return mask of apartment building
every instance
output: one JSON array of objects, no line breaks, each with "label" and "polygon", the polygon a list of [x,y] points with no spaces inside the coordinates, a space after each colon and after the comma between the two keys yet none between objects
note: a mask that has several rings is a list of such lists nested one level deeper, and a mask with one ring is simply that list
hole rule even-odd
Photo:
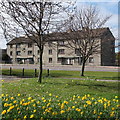
[{"label": "apartment building", "polygon": [[[72,65],[76,66],[81,65],[81,55],[77,53],[77,51],[76,49],[72,49],[65,46],[66,40],[62,39],[62,40],[55,38],[57,39],[47,41],[47,42],[44,48],[43,55],[43,65]],[[27,64],[38,64],[39,62],[39,52],[40,52],[36,44],[37,43],[35,43],[26,37],[18,37],[20,38],[16,38],[7,43],[7,54],[10,56],[12,63]],[[95,38],[98,39],[99,39],[101,46],[101,51],[100,53],[91,55],[86,63],[86,65],[91,65],[100,66],[111,65],[111,66],[115,65],[115,39],[111,32],[109,28],[101,28],[100,31],[101,33],[99,38]],[[54,48],[53,46],[54,43]]]}]

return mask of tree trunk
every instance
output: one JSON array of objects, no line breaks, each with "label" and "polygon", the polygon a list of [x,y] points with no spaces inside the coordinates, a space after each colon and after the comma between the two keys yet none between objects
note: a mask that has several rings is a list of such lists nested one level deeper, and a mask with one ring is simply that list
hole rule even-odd
[{"label": "tree trunk", "polygon": [[85,62],[87,61],[83,60],[82,65],[81,77],[82,76],[84,76],[84,74]]},{"label": "tree trunk", "polygon": [[38,82],[41,83],[42,81],[42,69],[43,71],[42,66],[42,57],[43,51],[40,51],[40,58],[39,65],[39,69]]}]

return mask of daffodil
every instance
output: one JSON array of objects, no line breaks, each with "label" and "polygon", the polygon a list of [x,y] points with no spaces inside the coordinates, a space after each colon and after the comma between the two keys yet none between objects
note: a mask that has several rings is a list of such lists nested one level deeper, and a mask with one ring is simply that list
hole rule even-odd
[{"label": "daffodil", "polygon": [[92,97],[91,99],[94,100],[96,98]]},{"label": "daffodil", "polygon": [[46,105],[49,106],[51,104],[49,103]]},{"label": "daffodil", "polygon": [[33,107],[36,107],[36,104],[33,104]]},{"label": "daffodil", "polygon": [[14,102],[13,100],[13,103],[17,103],[16,99]]},{"label": "daffodil", "polygon": [[49,95],[50,96],[52,96],[51,92]]},{"label": "daffodil", "polygon": [[68,107],[67,111],[70,111],[71,109],[72,108]]},{"label": "daffodil", "polygon": [[61,115],[62,114],[66,112],[63,110],[60,111]]},{"label": "daffodil", "polygon": [[46,102],[48,100],[43,100],[43,102]]},{"label": "daffodil", "polygon": [[33,110],[34,114],[36,111],[37,110]]},{"label": "daffodil", "polygon": [[80,112],[81,116],[83,113],[84,112]]},{"label": "daffodil", "polygon": [[33,98],[29,97],[28,96],[28,100],[31,100]]},{"label": "daffodil", "polygon": [[112,110],[115,110],[114,106],[113,108],[112,106]]},{"label": "daffodil", "polygon": [[115,98],[118,98],[118,96],[115,96]]},{"label": "daffodil", "polygon": [[18,114],[20,114],[20,111],[18,111]]},{"label": "daffodil", "polygon": [[14,105],[9,108],[9,109],[13,109],[15,106]]},{"label": "daffodil", "polygon": [[76,104],[77,104],[77,101],[73,102]]},{"label": "daffodil", "polygon": [[24,118],[25,119],[28,117],[25,115]]},{"label": "daffodil", "polygon": [[96,114],[96,110],[95,111],[94,109],[93,114]]},{"label": "daffodil", "polygon": [[113,117],[114,115],[114,111],[110,113],[110,117]]},{"label": "daffodil", "polygon": [[15,98],[13,97],[9,98],[12,100]]},{"label": "daffodil", "polygon": [[73,95],[73,99],[74,98],[77,96]]},{"label": "daffodil", "polygon": [[90,97],[90,94],[88,94],[87,97]]},{"label": "daffodil", "polygon": [[87,107],[87,105],[85,104],[82,106]]},{"label": "daffodil", "polygon": [[52,110],[52,108],[50,107],[47,109]]},{"label": "daffodil", "polygon": [[68,104],[68,101],[64,101],[65,104]]},{"label": "daffodil", "polygon": [[85,100],[85,97],[82,97],[82,100]]},{"label": "daffodil", "polygon": [[76,106],[72,106],[72,109],[76,108],[74,107]]},{"label": "daffodil", "polygon": [[3,115],[8,111],[5,110],[3,110],[1,114]]},{"label": "daffodil", "polygon": [[78,96],[78,100],[80,97],[81,96]]},{"label": "daffodil", "polygon": [[18,94],[19,97],[21,94]]},{"label": "daffodil", "polygon": [[64,109],[64,103],[61,104],[61,109]]},{"label": "daffodil", "polygon": [[30,114],[30,118],[33,118],[34,117],[33,113],[31,116]]},{"label": "daffodil", "polygon": [[82,109],[76,108],[76,111],[80,112],[81,110]]},{"label": "daffodil", "polygon": [[57,112],[52,112],[52,115],[57,115]]},{"label": "daffodil", "polygon": [[8,109],[7,112],[10,112],[11,110],[12,109]]},{"label": "daffodil", "polygon": [[4,107],[7,107],[9,105],[6,103],[4,103]]},{"label": "daffodil", "polygon": [[37,101],[37,104],[40,104],[40,101]]},{"label": "daffodil", "polygon": [[102,115],[104,113],[100,112],[99,115]]},{"label": "daffodil", "polygon": [[32,100],[30,101],[33,102],[36,100],[34,99]]},{"label": "daffodil", "polygon": [[90,105],[92,104],[91,101],[86,101],[87,104]]},{"label": "daffodil", "polygon": [[42,101],[43,100],[46,98],[42,97]]},{"label": "daffodil", "polygon": [[96,118],[100,118],[100,116],[99,116]]},{"label": "daffodil", "polygon": [[8,98],[6,98],[5,101],[8,101]]},{"label": "daffodil", "polygon": [[42,109],[45,109],[45,106],[43,106]]}]

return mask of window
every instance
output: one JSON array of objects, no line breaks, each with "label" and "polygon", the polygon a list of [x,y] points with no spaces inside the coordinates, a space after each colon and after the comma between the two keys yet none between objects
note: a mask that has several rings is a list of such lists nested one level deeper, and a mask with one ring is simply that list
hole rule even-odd
[{"label": "window", "polygon": [[62,49],[58,49],[58,54],[65,54],[64,50],[65,51],[66,50]]},{"label": "window", "polygon": [[32,47],[32,43],[28,43],[28,48]]},{"label": "window", "polygon": [[49,58],[49,63],[52,63],[52,58]]},{"label": "window", "polygon": [[49,55],[52,55],[52,50],[51,48],[48,52]]},{"label": "window", "polygon": [[28,51],[28,55],[32,55],[32,51]]},{"label": "window", "polygon": [[16,54],[16,55],[20,56],[21,55],[21,51],[17,51]]},{"label": "window", "polygon": [[75,40],[75,44],[81,44],[81,40]]},{"label": "window", "polygon": [[12,56],[13,52],[11,50],[10,52],[10,56]]},{"label": "window", "polygon": [[21,50],[25,52],[25,48],[24,48]]},{"label": "window", "polygon": [[64,45],[64,41],[59,41],[58,44],[59,45],[61,46]]},{"label": "window", "polygon": [[76,48],[75,50],[75,54],[79,55],[81,50],[80,48]]},{"label": "window", "polygon": [[89,59],[89,63],[93,63],[94,61],[93,57],[90,57]]},{"label": "window", "polygon": [[16,48],[20,48],[20,44],[18,44],[17,43]]},{"label": "window", "polygon": [[62,58],[58,58],[57,62],[60,63],[62,62]]},{"label": "window", "polygon": [[14,47],[12,46],[14,45],[10,45],[10,48]]}]

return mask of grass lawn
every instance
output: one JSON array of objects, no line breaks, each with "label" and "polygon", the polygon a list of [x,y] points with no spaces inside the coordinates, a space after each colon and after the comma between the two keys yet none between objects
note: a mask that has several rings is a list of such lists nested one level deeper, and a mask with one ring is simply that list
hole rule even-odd
[{"label": "grass lawn", "polygon": [[[55,70],[50,70],[50,77],[53,78],[76,78],[89,79],[87,80],[92,79],[99,79],[112,80],[116,80],[120,79],[119,72],[112,72],[96,71],[85,71],[85,77],[81,77],[80,74],[80,72],[78,71],[71,71]],[[25,70],[25,77],[32,77],[36,76],[34,74],[34,70]],[[12,69],[12,75],[18,76],[21,77],[22,75],[22,70],[18,69],[14,69],[13,71]],[[8,69],[3,69],[2,72],[3,75],[9,75],[10,73]],[[45,70],[43,70],[43,77],[47,76],[47,71]],[[38,76],[38,72],[37,70],[37,74]]]},{"label": "grass lawn", "polygon": [[71,96],[79,94],[80,95],[90,94],[94,96],[100,97],[113,98],[113,96],[118,95],[118,83],[116,82],[106,82],[91,80],[74,80],[68,79],[50,78],[44,78],[42,82],[42,84],[40,84],[37,82],[37,78],[30,78],[32,79],[27,79],[13,82],[9,83],[7,83],[3,82],[2,87],[2,93],[6,93],[14,96],[15,95],[19,93],[22,94],[23,97],[27,97],[31,95],[34,96],[41,95],[45,95],[49,93],[60,96],[64,99],[68,98]]},{"label": "grass lawn", "polygon": [[[73,76],[70,77],[73,77],[79,77],[75,74],[78,72],[73,72],[68,71],[64,72],[60,70],[58,75],[57,73],[58,71],[51,71],[50,73],[51,77],[43,77],[42,83],[41,84],[37,82],[37,78],[30,78],[22,80],[9,82],[5,82],[4,80],[0,81],[2,82],[2,106],[3,110],[1,114],[2,114],[3,119],[31,119],[29,118],[36,119],[55,119],[79,119],[99,119],[119,119],[120,117],[118,112],[120,107],[118,97],[118,82],[106,82],[91,80],[82,80],[64,79],[60,78],[63,77],[69,77],[71,73]],[[25,72],[29,75],[33,75],[31,70],[29,70]],[[16,74],[20,73],[20,70],[15,70]],[[44,76],[46,76],[46,71],[44,71]],[[112,78],[114,74],[112,74]],[[92,72],[91,75],[92,77]]]}]

